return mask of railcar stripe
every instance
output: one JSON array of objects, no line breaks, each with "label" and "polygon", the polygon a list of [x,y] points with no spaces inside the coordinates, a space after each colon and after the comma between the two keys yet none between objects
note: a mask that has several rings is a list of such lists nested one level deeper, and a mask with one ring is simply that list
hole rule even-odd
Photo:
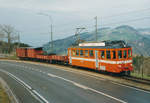
[{"label": "railcar stripe", "polygon": [[97,61],[94,59],[88,59],[84,58],[72,57],[72,59],[82,60],[89,61]]},{"label": "railcar stripe", "polygon": [[[102,63],[115,64],[121,64],[128,63],[132,63],[132,60],[127,60],[117,61],[103,60],[98,60],[98,62]],[[90,61],[94,61],[95,63],[96,59],[92,59],[84,58],[74,57],[70,57],[73,59],[79,60]]]}]

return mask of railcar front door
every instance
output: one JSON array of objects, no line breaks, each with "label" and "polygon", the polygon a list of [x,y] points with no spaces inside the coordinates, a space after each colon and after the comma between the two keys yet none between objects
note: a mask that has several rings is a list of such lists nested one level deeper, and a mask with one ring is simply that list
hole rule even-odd
[{"label": "railcar front door", "polygon": [[98,52],[99,51],[95,50],[95,64],[97,71],[99,67],[98,58]]},{"label": "railcar front door", "polygon": [[72,64],[71,52],[71,48],[69,51],[69,63]]}]

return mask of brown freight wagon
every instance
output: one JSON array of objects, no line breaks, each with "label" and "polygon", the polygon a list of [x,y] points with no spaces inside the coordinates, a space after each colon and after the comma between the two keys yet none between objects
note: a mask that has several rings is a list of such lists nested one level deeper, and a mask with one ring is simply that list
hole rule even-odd
[{"label": "brown freight wagon", "polygon": [[39,54],[42,54],[43,52],[42,47],[38,47],[40,48],[28,48],[27,51],[27,58],[32,58],[30,59],[35,58],[37,58],[35,57]]},{"label": "brown freight wagon", "polygon": [[20,58],[26,58],[27,56],[27,48],[17,48],[16,51],[16,56]]}]

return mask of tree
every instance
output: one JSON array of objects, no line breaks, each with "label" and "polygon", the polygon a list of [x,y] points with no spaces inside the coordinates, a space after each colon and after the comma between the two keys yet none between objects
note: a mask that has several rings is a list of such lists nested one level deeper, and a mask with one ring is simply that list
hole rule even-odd
[{"label": "tree", "polygon": [[1,40],[6,39],[8,44],[7,43],[7,47],[8,53],[10,53],[12,49],[11,44],[12,42],[18,38],[16,35],[18,33],[17,30],[16,31],[14,27],[10,25],[6,25],[4,24],[5,25],[0,25],[0,38],[3,39]]}]

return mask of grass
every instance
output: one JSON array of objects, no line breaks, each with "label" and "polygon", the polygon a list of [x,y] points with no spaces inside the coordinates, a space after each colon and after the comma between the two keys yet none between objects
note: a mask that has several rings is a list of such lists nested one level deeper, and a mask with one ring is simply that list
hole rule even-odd
[{"label": "grass", "polygon": [[4,54],[4,58],[9,59],[18,59],[18,58],[15,53],[10,53],[12,54]]},{"label": "grass", "polygon": [[9,56],[8,59],[17,59],[17,56],[15,55],[11,55],[13,56]]},{"label": "grass", "polygon": [[140,78],[146,79],[150,80],[150,76],[143,74],[143,78],[141,72],[140,74],[135,72],[131,72],[131,76],[137,77]]},{"label": "grass", "polygon": [[8,96],[2,87],[0,83],[0,103],[10,103],[10,101]]}]

